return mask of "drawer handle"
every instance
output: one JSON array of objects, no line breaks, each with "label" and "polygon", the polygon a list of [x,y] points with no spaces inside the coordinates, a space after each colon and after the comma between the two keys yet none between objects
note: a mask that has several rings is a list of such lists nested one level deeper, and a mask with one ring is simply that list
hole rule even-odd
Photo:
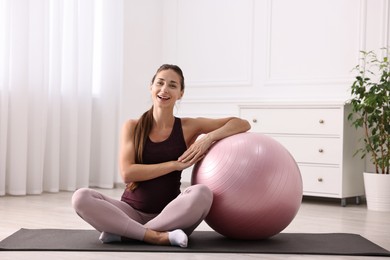
[{"label": "drawer handle", "polygon": [[320,124],[324,124],[326,122],[322,119],[320,119],[319,122]]},{"label": "drawer handle", "polygon": [[318,180],[318,182],[323,182],[323,178],[321,177],[319,177]]},{"label": "drawer handle", "polygon": [[319,153],[323,153],[324,151],[321,147],[318,151]]},{"label": "drawer handle", "polygon": [[253,119],[252,120],[253,123],[257,123],[257,119],[255,118]]}]

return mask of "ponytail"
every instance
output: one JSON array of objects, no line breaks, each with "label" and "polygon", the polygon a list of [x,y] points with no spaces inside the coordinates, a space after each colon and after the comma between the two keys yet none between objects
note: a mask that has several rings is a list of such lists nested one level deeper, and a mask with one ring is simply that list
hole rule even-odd
[{"label": "ponytail", "polygon": [[[152,128],[153,122],[153,106],[141,116],[137,123],[135,127],[134,134],[135,157],[135,163],[140,164],[144,163],[143,162],[143,153],[145,144]],[[128,184],[127,185],[127,189],[133,191],[138,187],[139,183],[137,182],[132,182]]]},{"label": "ponytail", "polygon": [[138,165],[143,163],[143,152],[146,141],[149,135],[152,128],[153,122],[153,106],[141,116],[135,128],[134,136],[135,152],[135,161]]}]

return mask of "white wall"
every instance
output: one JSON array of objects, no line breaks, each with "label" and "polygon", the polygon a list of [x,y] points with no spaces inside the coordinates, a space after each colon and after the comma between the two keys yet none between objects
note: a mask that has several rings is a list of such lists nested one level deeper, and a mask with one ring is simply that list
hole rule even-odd
[{"label": "white wall", "polygon": [[153,74],[161,63],[175,63],[182,67],[186,78],[186,94],[180,105],[179,115],[199,115],[220,116],[237,112],[237,103],[276,99],[283,100],[309,100],[318,99],[347,100],[349,95],[349,87],[353,77],[351,69],[358,63],[360,49],[376,49],[388,45],[389,25],[389,0],[383,0],[199,0],[195,1],[183,0],[147,0],[145,1],[125,1],[125,59],[124,86],[122,97],[121,119],[136,117],[150,106],[149,93],[146,88]]},{"label": "white wall", "polygon": [[148,89],[149,84],[154,73],[157,68],[162,62],[162,41],[163,35],[162,30],[163,10],[163,2],[159,0],[148,0],[140,1],[128,0],[124,2],[124,66],[123,87],[120,100],[120,125],[127,119],[139,117],[141,112],[148,109],[151,105],[151,101]]},{"label": "white wall", "polygon": [[268,100],[347,100],[349,96],[349,88],[354,76],[350,70],[359,62],[359,50],[377,49],[388,45],[389,29],[389,0],[195,0],[149,0],[145,1],[125,1],[125,59],[124,88],[122,93],[121,120],[130,117],[137,117],[150,106],[149,92],[145,89],[157,67],[162,63],[175,63],[182,67],[186,78],[186,94],[178,107],[178,116],[204,116],[215,117],[231,115],[238,115],[238,104]]}]

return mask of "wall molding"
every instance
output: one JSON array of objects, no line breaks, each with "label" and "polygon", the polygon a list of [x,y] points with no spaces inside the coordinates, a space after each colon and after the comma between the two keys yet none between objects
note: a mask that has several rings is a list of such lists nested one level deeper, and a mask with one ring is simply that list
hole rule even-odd
[{"label": "wall molding", "polygon": [[[265,58],[266,56],[265,76],[264,87],[268,87],[292,85],[296,86],[303,85],[341,85],[350,84],[352,78],[354,77],[349,74],[339,75],[336,77],[331,77],[323,76],[325,77],[312,76],[296,78],[285,77],[285,78],[280,77],[276,78],[272,77],[271,55],[272,51],[272,34],[273,26],[272,22],[273,18],[274,8],[273,4],[274,0],[267,0],[267,33],[266,51]],[[360,22],[357,28],[356,32],[360,41],[356,45],[357,50],[361,50],[365,48],[366,30],[366,24],[367,0],[359,0],[359,12],[357,18]],[[358,52],[355,60],[358,62],[360,57]],[[387,12],[389,11],[389,8],[386,8]],[[382,0],[387,2],[389,0]]]},{"label": "wall molding", "polygon": [[[254,39],[255,17],[255,0],[248,0],[249,4],[248,13],[248,17],[249,17],[247,26],[249,28],[247,37],[248,41],[245,49],[247,57],[245,67],[246,65],[245,76],[244,72],[241,78],[239,77],[236,79],[227,80],[223,78],[216,78],[212,80],[196,80],[186,79],[186,85],[192,87],[207,88],[211,87],[218,88],[244,87],[253,86],[254,47]],[[175,56],[176,61],[180,61],[179,54],[177,50],[180,43],[179,31],[179,27],[176,25],[175,32],[175,43],[176,47]],[[181,0],[176,0],[176,11],[175,19],[177,25],[180,21],[180,7]]]},{"label": "wall molding", "polygon": [[390,16],[389,18],[390,12],[390,7],[389,0],[382,0],[382,7],[383,5],[382,11],[383,9],[382,18],[382,27],[383,25],[382,34],[382,47],[390,46],[389,45],[389,37],[390,31],[389,33],[390,28],[390,24],[389,26],[390,20]]}]

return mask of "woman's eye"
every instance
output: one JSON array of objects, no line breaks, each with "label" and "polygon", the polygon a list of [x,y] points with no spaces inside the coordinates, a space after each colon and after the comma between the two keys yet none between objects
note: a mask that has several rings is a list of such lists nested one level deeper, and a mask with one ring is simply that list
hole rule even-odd
[{"label": "woman's eye", "polygon": [[157,82],[156,85],[159,86],[163,85],[163,82]]}]

